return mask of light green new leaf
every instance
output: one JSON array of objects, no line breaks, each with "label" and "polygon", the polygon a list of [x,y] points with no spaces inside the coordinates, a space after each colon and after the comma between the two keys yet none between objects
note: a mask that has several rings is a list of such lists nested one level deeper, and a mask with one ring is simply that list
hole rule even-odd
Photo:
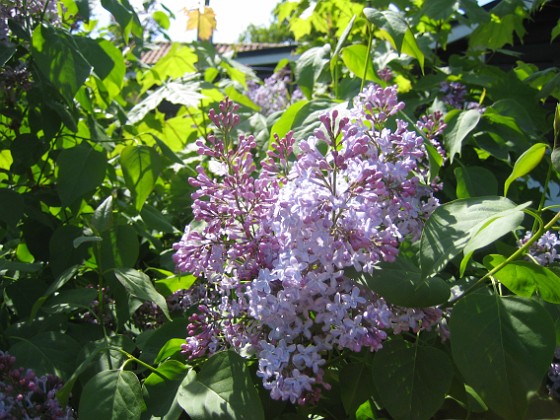
[{"label": "light green new leaf", "polygon": [[[526,297],[530,297],[537,293],[544,301],[556,304],[560,304],[560,277],[551,270],[547,268],[529,261],[514,261],[509,263],[504,267],[494,274],[494,277],[503,284],[511,291],[519,296]],[[504,256],[498,255],[490,255],[484,258],[484,263],[489,269],[493,268],[505,260]]]},{"label": "light green new leaf", "polygon": [[367,55],[367,46],[360,44],[354,44],[346,47],[342,49],[342,60],[345,65],[356,77],[363,78],[366,65],[367,64],[367,71],[365,77],[366,80],[373,81],[380,81],[374,70],[372,62],[366,63]]},{"label": "light green new leaf", "polygon": [[142,87],[140,94],[144,93],[155,85],[161,85],[169,79],[176,79],[188,74],[196,72],[195,64],[198,60],[198,57],[192,48],[178,43],[173,43],[166,55],[157,61],[147,72],[140,76],[140,80]]},{"label": "light green new leaf", "polygon": [[383,38],[386,38],[399,53],[404,53],[412,57],[417,59],[420,65],[422,72],[424,72],[424,63],[425,57],[419,47],[415,37],[407,23],[401,14],[392,10],[387,10],[381,11],[371,8],[365,8],[364,13],[368,21],[372,23],[381,30]]},{"label": "light green new leaf", "polygon": [[542,160],[549,145],[542,143],[537,143],[532,146],[519,157],[515,163],[511,174],[509,175],[504,184],[504,196],[507,196],[507,194],[509,187],[513,181],[530,173]]},{"label": "light green new leaf", "polygon": [[135,208],[140,212],[146,200],[155,186],[157,180],[162,169],[161,159],[159,155],[153,148],[141,145],[136,146],[128,146],[123,149],[121,153],[120,160],[126,185],[133,195]]},{"label": "light green new leaf", "polygon": [[157,290],[165,296],[169,295],[179,290],[188,290],[194,283],[197,279],[194,275],[190,274],[185,274],[183,275],[179,275],[155,281],[155,286]]},{"label": "light green new leaf", "polygon": [[380,401],[394,419],[421,420],[431,418],[443,404],[446,394],[449,390],[453,376],[453,367],[447,354],[437,348],[410,343],[398,339],[394,339],[384,344],[383,348],[377,352],[373,362],[373,376],[375,385]]},{"label": "light green new leaf", "polygon": [[251,374],[242,357],[232,351],[225,351],[213,355],[202,367],[198,375],[194,370],[190,371],[182,383],[177,396],[179,404],[193,420],[221,419],[254,420],[264,419],[264,413],[258,393],[252,381]]},{"label": "light green new leaf", "polygon": [[92,192],[103,182],[108,164],[105,154],[92,148],[88,143],[84,142],[72,148],[63,150],[58,157],[57,161],[58,171],[58,181],[56,187],[63,205],[68,206],[74,204],[81,199],[87,194]]},{"label": "light green new leaf", "polygon": [[491,409],[504,418],[511,419],[525,419],[528,403],[528,392],[537,391],[549,367],[555,346],[555,330],[550,316],[540,304],[532,300],[516,297],[502,298],[496,295],[472,294],[461,300],[454,306],[449,324],[451,336],[450,340],[453,358],[466,383],[473,387]]},{"label": "light green new leaf", "polygon": [[140,383],[137,377],[133,372],[125,370],[107,370],[98,373],[86,383],[81,393],[78,413],[80,419],[87,420],[98,420],[102,419],[123,420],[129,420],[140,419],[141,413],[145,405],[142,396],[142,391]]},{"label": "light green new leaf", "polygon": [[169,320],[171,319],[165,298],[157,292],[149,277],[145,274],[139,271],[129,268],[115,268],[114,272],[117,279],[122,284],[129,294],[144,301],[150,301],[156,303],[158,307],[162,310],[164,314]]},{"label": "light green new leaf", "polygon": [[504,197],[494,197],[490,196],[455,200],[444,204],[435,210],[426,223],[421,237],[420,254],[420,263],[423,278],[439,272],[456,256],[460,254],[475,235],[482,235],[470,247],[479,246],[485,242],[497,240],[500,236],[493,236],[491,229],[485,232],[483,228],[488,227],[489,223],[501,217],[514,217],[509,211],[513,210],[513,215],[520,210],[515,203]]},{"label": "light green new leaf", "polygon": [[274,141],[274,134],[278,134],[279,138],[283,138],[292,128],[295,120],[299,112],[309,101],[305,100],[301,100],[292,104],[283,112],[281,116],[274,124],[271,129],[270,144]]},{"label": "light green new leaf", "polygon": [[460,154],[463,142],[476,127],[480,119],[480,115],[479,110],[469,110],[450,112],[446,119],[447,127],[443,138],[449,156],[450,162],[453,162],[453,158],[456,154]]}]

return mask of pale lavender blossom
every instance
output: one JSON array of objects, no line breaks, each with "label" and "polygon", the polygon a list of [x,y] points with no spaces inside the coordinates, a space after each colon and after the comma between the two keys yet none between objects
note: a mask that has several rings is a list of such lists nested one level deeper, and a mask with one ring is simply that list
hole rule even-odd
[{"label": "pale lavender blossom", "polygon": [[[192,317],[183,351],[188,358],[202,357],[228,347],[253,353],[258,359],[257,374],[273,398],[301,404],[316,402],[328,384],[323,380],[328,352],[347,349],[355,352],[379,350],[390,333],[430,329],[440,321],[442,314],[438,308],[401,308],[388,305],[383,298],[344,275],[346,269],[371,272],[382,262],[394,261],[404,240],[418,240],[424,222],[437,205],[431,186],[422,183],[428,173],[427,157],[422,138],[403,121],[395,119],[392,130],[385,124],[405,106],[398,100],[395,86],[384,88],[370,84],[355,100],[353,107],[342,115],[337,111],[320,116],[322,127],[311,136],[298,142],[300,153],[293,157],[295,139],[291,133],[276,139],[259,171],[252,152],[256,145],[251,136],[240,136],[235,143],[231,136],[238,121],[235,117],[235,106],[227,100],[220,107],[220,114],[211,113],[217,132],[198,144],[200,153],[221,163],[227,169],[221,176],[211,177],[201,165],[191,184],[199,189],[194,194],[193,212],[198,228],[187,226],[181,240],[174,245],[174,259],[179,270],[194,273],[206,287],[197,311]],[[431,135],[434,139],[439,130],[433,126]]]},{"label": "pale lavender blossom", "polygon": [[248,81],[248,95],[251,100],[260,107],[260,112],[264,115],[268,116],[276,112],[286,110],[291,104],[305,98],[298,86],[293,91],[290,87],[291,83],[289,70],[285,69],[281,70],[264,79],[264,83],[260,84],[252,80]]},{"label": "pale lavender blossom", "polygon": [[[529,256],[535,260],[540,264],[544,266],[551,265],[560,259],[558,251],[560,244],[560,239],[557,234],[551,231],[546,231],[536,242],[532,243],[528,251]],[[520,241],[520,245],[525,244],[532,236],[532,232],[528,231]]]},{"label": "pale lavender blossom", "polygon": [[477,109],[482,115],[486,109],[477,102],[467,100],[468,88],[460,82],[451,82],[445,81],[440,84],[440,92],[443,94],[442,101],[450,107],[458,109]]}]

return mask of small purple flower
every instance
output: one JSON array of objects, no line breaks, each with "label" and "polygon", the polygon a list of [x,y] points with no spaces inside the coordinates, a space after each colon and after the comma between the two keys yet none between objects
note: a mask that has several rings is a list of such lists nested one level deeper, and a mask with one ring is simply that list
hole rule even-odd
[{"label": "small purple flower", "polygon": [[16,358],[5,352],[0,351],[0,419],[55,419],[59,420],[76,418],[70,407],[61,407],[55,394],[63,385],[61,379],[51,374],[38,377],[33,370],[16,367]]},{"label": "small purple flower", "polygon": [[[532,243],[528,251],[528,255],[538,262],[540,264],[544,266],[551,265],[560,259],[558,251],[560,244],[560,239],[556,233],[547,230],[536,242]],[[532,236],[532,232],[528,231],[520,241],[520,245],[525,244]]]}]

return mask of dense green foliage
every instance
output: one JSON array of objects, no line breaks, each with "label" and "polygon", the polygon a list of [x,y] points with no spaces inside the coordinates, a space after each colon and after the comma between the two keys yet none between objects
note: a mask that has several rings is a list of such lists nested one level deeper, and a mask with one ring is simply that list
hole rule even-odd
[{"label": "dense green foliage", "polygon": [[[289,25],[301,55],[288,65],[305,98],[267,117],[248,96],[248,82],[256,79],[251,69],[217,53],[209,43],[174,44],[170,52],[152,67],[139,60],[146,41],[138,15],[126,0],[101,1],[115,19],[107,38],[92,30],[88,0],[63,0],[55,18],[44,13],[24,19],[2,17],[10,29],[0,48],[0,349],[16,357],[18,364],[41,374],[54,373],[66,383],[56,396],[63,405],[69,404],[79,418],[309,418],[348,419],[399,418],[464,418],[474,413],[493,418],[560,417],[560,404],[548,395],[545,378],[560,340],[560,265],[545,266],[523,256],[546,231],[558,230],[558,190],[560,171],[556,143],[560,135],[560,74],[557,68],[540,69],[520,57],[511,68],[493,65],[490,59],[526,36],[527,21],[558,6],[556,2],[502,0],[490,11],[479,6],[475,0],[372,0],[368,4],[339,0],[320,0],[304,14],[310,2],[283,2],[276,10],[279,22]],[[191,210],[193,188],[188,181],[198,164],[209,165],[194,143],[214,130],[206,114],[227,96],[240,105],[240,133],[254,133],[262,158],[276,134],[302,140],[319,127],[319,114],[346,104],[368,83],[396,84],[406,105],[399,118],[414,122],[422,113],[442,111],[447,127],[441,137],[447,160],[432,150],[429,173],[444,186],[438,193],[441,204],[426,223],[420,242],[404,246],[396,263],[385,263],[377,276],[347,273],[391,302],[408,307],[439,306],[446,311],[450,337],[444,341],[434,331],[404,334],[389,340],[379,352],[334,353],[325,378],[333,386],[316,405],[302,406],[272,400],[255,376],[255,360],[230,350],[217,353],[206,360],[189,361],[180,353],[192,309],[176,310],[168,297],[201,281],[189,273],[177,274],[172,259],[172,247],[193,217]],[[451,55],[450,36],[458,24],[470,30],[465,50]],[[442,83],[460,82],[465,88],[457,108],[443,97]],[[551,29],[550,42],[558,42],[560,23]],[[524,232],[532,232],[532,239],[519,247]],[[388,68],[395,77],[389,83],[382,73]],[[158,11],[155,22],[168,22]]]}]

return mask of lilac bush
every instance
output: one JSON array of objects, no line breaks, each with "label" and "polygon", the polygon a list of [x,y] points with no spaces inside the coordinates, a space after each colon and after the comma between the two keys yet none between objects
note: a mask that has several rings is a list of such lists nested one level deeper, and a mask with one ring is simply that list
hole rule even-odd
[{"label": "lilac bush", "polygon": [[[404,122],[394,118],[405,105],[397,100],[396,87],[383,88],[370,84],[356,97],[352,108],[343,114],[335,110],[320,117],[322,127],[312,136],[297,143],[299,153],[294,156],[296,141],[290,132],[283,139],[277,138],[260,169],[253,153],[256,145],[252,136],[240,136],[236,144],[233,140],[233,129],[239,121],[234,104],[227,100],[220,105],[220,115],[211,110],[210,117],[216,127],[216,134],[198,142],[199,152],[217,161],[226,168],[222,177],[213,180],[202,166],[197,167],[198,175],[189,182],[198,189],[193,195],[193,212],[196,223],[187,227],[181,240],[174,245],[174,259],[179,270],[195,274],[205,289],[197,310],[191,317],[183,353],[191,360],[229,347],[258,358],[258,375],[273,398],[302,404],[316,402],[328,384],[324,379],[329,354],[342,351],[380,350],[387,335],[432,328],[440,322],[442,314],[438,308],[400,308],[389,304],[382,298],[345,275],[346,268],[370,273],[378,269],[378,263],[395,261],[401,242],[418,240],[424,222],[438,204],[431,185],[426,182],[428,173],[427,158],[422,137]],[[425,120],[417,129],[431,135]]]},{"label": "lilac bush", "polygon": [[56,393],[62,386],[62,380],[52,374],[39,376],[31,369],[25,369],[21,367],[16,367],[16,358],[8,353],[0,351],[0,419],[71,419],[75,418],[72,409],[61,407],[56,398]]},{"label": "lilac bush", "polygon": [[251,79],[248,83],[248,95],[251,100],[261,108],[260,112],[265,115],[270,115],[275,112],[285,110],[289,105],[298,101],[304,98],[303,93],[297,87],[291,91],[290,86],[290,73],[288,69],[283,69],[264,79],[264,84],[259,84]]}]

